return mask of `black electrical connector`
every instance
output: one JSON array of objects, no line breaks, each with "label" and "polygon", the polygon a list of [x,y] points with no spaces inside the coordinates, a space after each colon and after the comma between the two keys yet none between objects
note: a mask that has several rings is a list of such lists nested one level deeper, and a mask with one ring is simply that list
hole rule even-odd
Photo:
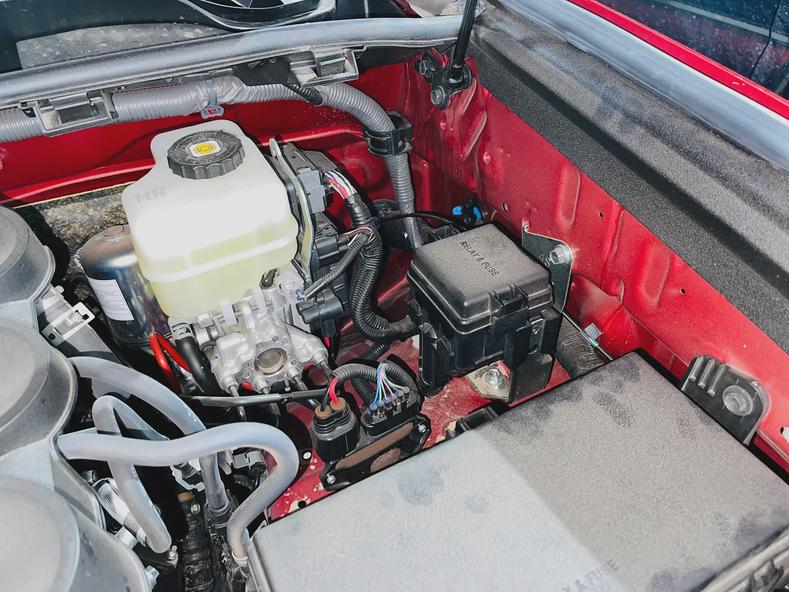
[{"label": "black electrical connector", "polygon": [[421,399],[415,391],[410,391],[383,404],[372,410],[369,405],[365,407],[361,415],[360,421],[363,429],[370,437],[375,438],[379,436],[417,416],[421,408]]},{"label": "black electrical connector", "polygon": [[359,430],[356,417],[345,400],[341,398],[326,406],[320,405],[313,411],[313,419],[310,430],[313,446],[319,457],[327,463],[339,460],[355,448],[359,440]]}]

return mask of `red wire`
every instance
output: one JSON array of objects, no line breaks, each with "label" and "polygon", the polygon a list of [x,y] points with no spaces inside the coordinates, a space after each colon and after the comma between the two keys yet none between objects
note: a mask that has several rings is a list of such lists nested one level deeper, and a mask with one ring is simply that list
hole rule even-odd
[{"label": "red wire", "polygon": [[347,200],[349,195],[346,189],[339,183],[330,177],[326,177],[331,187],[340,195],[343,200]]},{"label": "red wire", "polygon": [[181,355],[180,355],[175,347],[164,337],[158,333],[153,333],[156,337],[159,344],[166,352],[169,357],[185,371],[190,372],[188,365]]},{"label": "red wire", "polygon": [[328,392],[330,399],[333,404],[339,404],[339,400],[336,394],[335,390],[337,382],[337,378],[335,376],[330,382],[328,386]]},{"label": "red wire", "polygon": [[168,384],[174,392],[178,392],[179,388],[179,384],[178,379],[173,370],[171,365],[164,352],[159,338],[162,337],[157,333],[152,333],[149,337],[149,342],[152,352],[157,363],[164,374]]}]

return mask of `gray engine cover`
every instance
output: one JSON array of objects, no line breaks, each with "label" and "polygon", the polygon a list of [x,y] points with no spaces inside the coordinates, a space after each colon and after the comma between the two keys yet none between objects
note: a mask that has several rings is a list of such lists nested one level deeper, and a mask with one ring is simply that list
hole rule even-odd
[{"label": "gray engine cover", "polygon": [[[632,354],[526,403],[478,429],[463,434],[256,532],[249,556],[258,587],[279,592],[300,591],[443,590],[568,592],[698,590],[755,548],[774,539],[789,526],[789,487],[637,355]],[[306,569],[304,557],[318,558]]]}]

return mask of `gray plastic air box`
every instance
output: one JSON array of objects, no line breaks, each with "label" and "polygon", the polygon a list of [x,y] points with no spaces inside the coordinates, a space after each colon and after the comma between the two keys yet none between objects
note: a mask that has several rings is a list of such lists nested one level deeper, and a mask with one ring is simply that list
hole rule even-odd
[{"label": "gray plastic air box", "polygon": [[[254,579],[275,591],[421,591],[648,592],[700,590],[740,559],[767,544],[786,544],[779,536],[789,525],[789,487],[644,361],[633,353],[527,402],[492,421],[422,453],[258,531],[250,548]],[[759,558],[751,569],[761,569],[773,560]]]}]

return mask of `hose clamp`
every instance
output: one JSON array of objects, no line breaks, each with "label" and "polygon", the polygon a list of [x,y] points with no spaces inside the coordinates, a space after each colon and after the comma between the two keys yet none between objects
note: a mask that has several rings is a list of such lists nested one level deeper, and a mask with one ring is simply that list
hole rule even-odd
[{"label": "hose clamp", "polygon": [[207,80],[208,99],[207,104],[201,112],[202,119],[207,119],[217,117],[221,117],[224,113],[224,108],[219,104],[218,97],[218,92],[215,79],[212,79]]},{"label": "hose clamp", "polygon": [[369,151],[374,155],[381,157],[395,156],[401,154],[409,152],[411,149],[410,141],[413,136],[413,131],[412,124],[402,116],[395,112],[388,112],[389,115],[395,127],[393,130],[385,132],[375,131],[365,128],[364,131],[364,137],[367,142]]}]

